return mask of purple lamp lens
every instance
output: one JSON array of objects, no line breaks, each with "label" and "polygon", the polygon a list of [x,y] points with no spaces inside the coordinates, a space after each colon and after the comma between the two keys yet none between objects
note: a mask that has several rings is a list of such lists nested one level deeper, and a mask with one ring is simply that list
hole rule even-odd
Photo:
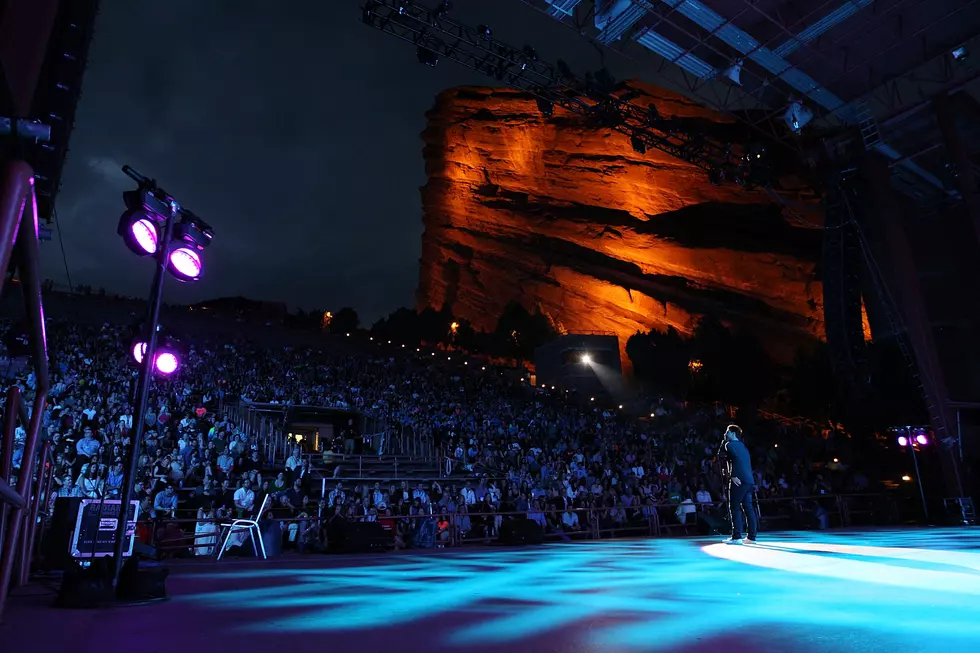
[{"label": "purple lamp lens", "polygon": [[155,225],[148,219],[144,218],[136,221],[131,225],[131,230],[133,238],[140,248],[148,254],[152,254],[157,251],[158,243],[158,235]]},{"label": "purple lamp lens", "polygon": [[200,276],[202,269],[201,259],[198,253],[191,249],[185,247],[181,247],[174,250],[170,256],[170,263],[176,273],[182,277],[191,280],[196,279]]},{"label": "purple lamp lens", "polygon": [[908,445],[909,441],[905,436],[899,436],[898,439],[898,444],[902,447],[904,447]]},{"label": "purple lamp lens", "polygon": [[133,346],[132,353],[137,363],[142,363],[143,357],[146,351],[146,343],[142,342],[138,342]]},{"label": "purple lamp lens", "polygon": [[167,352],[163,352],[156,357],[155,364],[157,371],[166,375],[172,374],[178,367],[179,363],[177,358],[173,353]]},{"label": "purple lamp lens", "polygon": [[916,442],[920,445],[924,445],[928,444],[928,440],[927,436],[923,434],[920,434],[915,437]]}]

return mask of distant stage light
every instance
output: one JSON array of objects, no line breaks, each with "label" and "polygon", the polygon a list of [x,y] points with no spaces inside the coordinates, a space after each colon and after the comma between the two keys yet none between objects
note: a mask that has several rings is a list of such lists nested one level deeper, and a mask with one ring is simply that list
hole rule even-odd
[{"label": "distant stage light", "polygon": [[538,109],[545,117],[549,117],[553,116],[554,111],[554,107],[553,103],[549,101],[542,98],[534,98]]},{"label": "distant stage light", "polygon": [[423,46],[418,46],[416,54],[419,62],[420,63],[430,67],[436,67],[439,61],[439,58],[436,52]]},{"label": "distant stage light", "polygon": [[902,480],[906,482],[911,481],[911,477],[907,475],[904,475],[900,478],[902,478]]},{"label": "distant stage light", "polygon": [[433,18],[437,20],[444,17],[448,14],[452,7],[450,0],[443,0],[436,9],[433,10]]},{"label": "distant stage light", "polygon": [[164,351],[157,355],[154,362],[156,370],[162,374],[169,375],[175,372],[179,365],[178,357],[173,353],[168,351]]},{"label": "distant stage light", "polygon": [[915,438],[916,443],[920,445],[924,445],[928,444],[929,441],[926,435],[922,434],[918,434]]},{"label": "distant stage light", "polygon": [[897,440],[899,446],[904,447],[908,446],[909,442],[908,438],[904,436],[899,436]]},{"label": "distant stage light", "polygon": [[177,247],[171,253],[169,257],[168,268],[175,278],[184,282],[196,280],[200,278],[202,271],[202,262],[199,253],[188,247]]},{"label": "distant stage light", "polygon": [[147,212],[138,211],[127,211],[121,216],[118,229],[118,233],[123,239],[128,248],[137,255],[146,256],[156,253],[159,245],[159,235],[156,221],[152,219]]},{"label": "distant stage light", "polygon": [[813,112],[799,101],[792,101],[783,116],[783,120],[793,133],[800,133],[807,124],[813,119]]},{"label": "distant stage light", "polygon": [[952,58],[956,61],[963,61],[969,56],[969,52],[965,46],[961,46],[953,50],[951,53]]},{"label": "distant stage light", "polygon": [[590,355],[588,354],[583,354],[581,358],[581,362],[586,365],[591,364],[592,360]]},{"label": "distant stage light", "polygon": [[479,25],[478,30],[480,33],[482,38],[486,40],[492,40],[492,30],[489,26],[485,25]]},{"label": "distant stage light", "polygon": [[742,59],[738,59],[735,63],[724,71],[722,75],[736,85],[741,86],[740,75],[743,63]]}]

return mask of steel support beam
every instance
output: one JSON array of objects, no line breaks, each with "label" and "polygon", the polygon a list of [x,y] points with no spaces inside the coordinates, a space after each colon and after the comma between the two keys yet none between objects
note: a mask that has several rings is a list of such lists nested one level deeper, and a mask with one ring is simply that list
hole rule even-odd
[{"label": "steel support beam", "polygon": [[957,113],[955,105],[951,103],[949,95],[941,94],[934,98],[933,105],[938,124],[941,129],[946,150],[956,171],[956,180],[979,243],[980,243],[980,197],[973,165],[968,152],[964,144],[965,138],[961,133],[957,124]]},{"label": "steel support beam", "polygon": [[[906,205],[893,193],[889,163],[884,157],[869,153],[865,158],[862,169],[869,186],[871,204],[876,210],[866,211],[866,219],[873,223],[873,231],[881,236],[875,254],[891,295],[903,319],[907,340],[913,354],[924,400],[936,442],[940,442],[956,434],[955,412],[951,407],[944,372],[941,365],[923,290],[916,267],[916,256],[905,227],[907,212]],[[945,456],[940,456],[943,468],[944,496],[956,496],[958,485],[956,473]]]}]

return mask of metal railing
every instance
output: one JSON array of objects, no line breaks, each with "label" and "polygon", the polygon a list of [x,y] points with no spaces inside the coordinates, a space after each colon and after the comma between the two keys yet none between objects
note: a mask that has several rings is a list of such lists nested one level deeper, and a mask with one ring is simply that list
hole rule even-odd
[{"label": "metal railing", "polygon": [[285,422],[285,406],[279,407],[263,404],[251,404],[240,401],[236,405],[226,406],[225,413],[247,438],[255,437],[258,444],[264,460],[274,464],[278,461],[284,462],[289,455]]},{"label": "metal railing", "polygon": [[[10,389],[4,419],[4,459],[0,466],[6,471],[0,491],[0,510],[6,523],[6,533],[0,551],[0,617],[10,588],[27,583],[39,504],[46,483],[43,464],[47,459],[38,459],[39,430],[50,385],[38,252],[38,225],[37,207],[34,191],[34,172],[28,164],[19,160],[6,162],[0,182],[0,270],[7,271],[12,259],[16,261],[19,272],[19,285],[23,294],[32,365],[35,381],[33,406],[25,425],[24,451],[16,489],[10,486],[12,467],[8,453],[12,456],[15,418],[20,416],[20,389]],[[39,464],[41,473],[34,473]]]},{"label": "metal railing", "polygon": [[[509,520],[534,520],[540,524],[544,541],[593,540],[640,536],[661,537],[679,534],[688,535],[701,529],[705,513],[724,504],[697,504],[668,503],[664,504],[576,508],[561,510],[548,507],[535,511],[471,512],[434,512],[427,514],[362,516],[347,521],[375,521],[394,525],[391,547],[401,540],[401,546],[408,546],[404,536],[414,534],[421,520],[446,520],[446,536],[437,535],[436,545],[453,547],[500,542],[502,526]],[[823,506],[828,519],[827,528],[894,524],[899,522],[898,496],[883,494],[842,494],[762,499],[757,508],[767,531],[782,525],[784,519],[793,520],[783,530],[797,530],[805,520],[807,528],[819,528],[820,524],[804,506],[808,503]],[[227,517],[201,520],[186,517],[144,522],[144,541],[163,552],[184,550],[189,553],[196,546],[219,545],[223,540],[221,523],[227,523]],[[282,518],[265,515],[262,521],[278,522],[285,533],[290,523],[302,524],[300,534],[323,527],[329,519],[314,507],[307,516]],[[157,534],[166,523],[179,526],[182,535],[158,543]],[[218,530],[206,533],[196,533],[197,525],[215,523]],[[694,506],[694,512],[686,513],[683,522],[676,515],[681,506]],[[577,526],[566,524],[563,518],[566,513],[577,516]],[[175,513],[187,513],[191,510],[178,508]],[[188,526],[196,531],[192,534],[184,530]]]}]

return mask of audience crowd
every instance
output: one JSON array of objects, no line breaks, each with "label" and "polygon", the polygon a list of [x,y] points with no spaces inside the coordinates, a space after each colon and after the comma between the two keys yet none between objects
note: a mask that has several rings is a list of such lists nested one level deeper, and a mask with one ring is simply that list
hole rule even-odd
[{"label": "audience crowd", "polygon": [[[507,518],[518,515],[538,522],[548,532],[567,538],[591,528],[614,529],[647,525],[652,518],[683,525],[694,513],[717,506],[725,499],[716,446],[732,415],[722,406],[688,406],[664,398],[634,401],[627,409],[601,406],[571,392],[533,388],[527,371],[497,369],[457,352],[436,351],[371,340],[369,352],[328,353],[287,347],[272,351],[238,340],[189,344],[176,374],[155,379],[145,415],[132,414],[137,372],[129,354],[131,329],[107,324],[94,328],[48,319],[52,384],[42,423],[43,437],[51,442],[55,469],[51,505],[56,497],[119,498],[135,420],[143,420],[146,427],[135,491],[156,541],[186,542],[187,552],[212,554],[217,538],[217,522],[232,517],[254,517],[268,496],[268,509],[261,518],[282,520],[286,543],[300,548],[325,546],[332,520],[379,521],[400,547],[496,536]],[[264,444],[229,418],[228,408],[255,402],[334,407],[370,416],[389,433],[399,432],[433,443],[440,456],[441,478],[343,481],[322,466],[325,457],[302,441],[285,459],[269,460]],[[809,497],[867,489],[869,481],[846,464],[847,442],[836,429],[765,420],[750,432],[760,498]],[[29,404],[36,379],[29,368],[18,369],[8,351],[7,378],[22,388]],[[18,470],[23,453],[23,429],[19,429],[13,464]],[[355,439],[353,431],[339,434],[339,441]],[[344,450],[343,444],[326,443],[326,449]]]}]

